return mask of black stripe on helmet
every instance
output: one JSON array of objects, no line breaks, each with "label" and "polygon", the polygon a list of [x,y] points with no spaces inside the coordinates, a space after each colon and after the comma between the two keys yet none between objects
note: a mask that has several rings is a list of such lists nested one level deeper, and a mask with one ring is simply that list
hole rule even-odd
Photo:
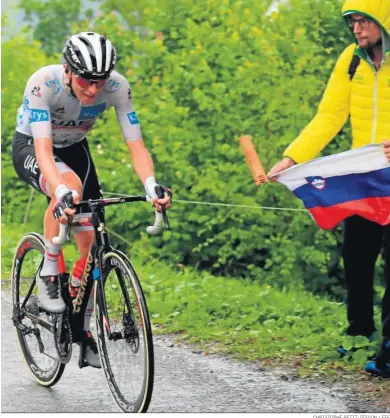
[{"label": "black stripe on helmet", "polygon": [[[97,67],[96,54],[94,49],[88,38],[87,38],[80,36],[79,35],[79,40],[83,42],[86,46],[88,51],[88,53],[91,59],[92,67],[92,71],[98,72]],[[87,69],[85,62],[84,63],[84,68]]]},{"label": "black stripe on helmet", "polygon": [[107,57],[107,44],[106,39],[108,39],[104,36],[103,35],[100,39],[101,41],[102,59],[102,71],[105,71],[106,66],[107,62],[106,63]]}]

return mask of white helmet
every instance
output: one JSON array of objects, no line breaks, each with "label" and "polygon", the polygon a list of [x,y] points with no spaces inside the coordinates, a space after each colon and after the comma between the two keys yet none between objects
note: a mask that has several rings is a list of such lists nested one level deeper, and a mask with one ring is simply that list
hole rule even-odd
[{"label": "white helmet", "polygon": [[109,77],[111,72],[114,68],[116,57],[115,49],[109,39],[95,32],[83,32],[72,36],[67,42],[63,50],[63,55],[66,62],[74,73],[78,74],[84,78],[95,79],[105,79]]}]

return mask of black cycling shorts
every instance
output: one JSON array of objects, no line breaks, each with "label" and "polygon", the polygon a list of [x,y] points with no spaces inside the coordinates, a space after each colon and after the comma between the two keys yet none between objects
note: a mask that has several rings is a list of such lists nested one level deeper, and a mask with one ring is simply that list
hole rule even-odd
[{"label": "black cycling shorts", "polygon": [[[83,191],[82,200],[102,198],[101,188],[98,179],[95,167],[90,152],[87,140],[83,140],[66,148],[53,148],[54,159],[58,167],[63,167],[64,171],[73,171],[80,179],[83,186]],[[12,158],[14,167],[19,177],[28,184],[41,193],[48,195],[46,188],[47,184],[40,170],[36,159],[34,145],[32,137],[16,131],[12,143]],[[82,208],[80,212],[84,213],[88,212],[88,208]]]}]

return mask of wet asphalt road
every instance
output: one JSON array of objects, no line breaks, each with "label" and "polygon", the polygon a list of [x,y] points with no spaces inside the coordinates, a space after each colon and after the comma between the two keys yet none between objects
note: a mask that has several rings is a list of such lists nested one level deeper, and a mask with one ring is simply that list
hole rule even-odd
[{"label": "wet asphalt road", "polygon": [[[372,412],[356,395],[336,386],[287,378],[282,371],[274,369],[264,371],[254,365],[241,363],[214,355],[206,356],[194,349],[173,344],[173,339],[167,336],[153,338],[155,343],[155,384],[149,412],[277,412],[281,413],[296,412],[322,413],[327,412]],[[10,293],[2,292],[1,308],[2,312],[2,324],[1,353],[2,357],[1,404],[1,412],[119,412],[111,396],[101,370],[89,368],[79,369],[77,365],[77,352],[67,366],[61,380],[50,389],[39,386],[32,377],[24,361],[11,320]]]}]

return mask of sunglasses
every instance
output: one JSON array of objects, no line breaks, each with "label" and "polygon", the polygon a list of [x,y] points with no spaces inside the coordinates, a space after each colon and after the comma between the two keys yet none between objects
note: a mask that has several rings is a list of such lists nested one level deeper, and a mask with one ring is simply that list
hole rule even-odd
[{"label": "sunglasses", "polygon": [[81,76],[74,74],[77,84],[82,88],[87,88],[94,84],[96,84],[97,89],[98,88],[101,88],[106,84],[107,80],[107,79],[98,80],[88,79],[82,78]]}]

